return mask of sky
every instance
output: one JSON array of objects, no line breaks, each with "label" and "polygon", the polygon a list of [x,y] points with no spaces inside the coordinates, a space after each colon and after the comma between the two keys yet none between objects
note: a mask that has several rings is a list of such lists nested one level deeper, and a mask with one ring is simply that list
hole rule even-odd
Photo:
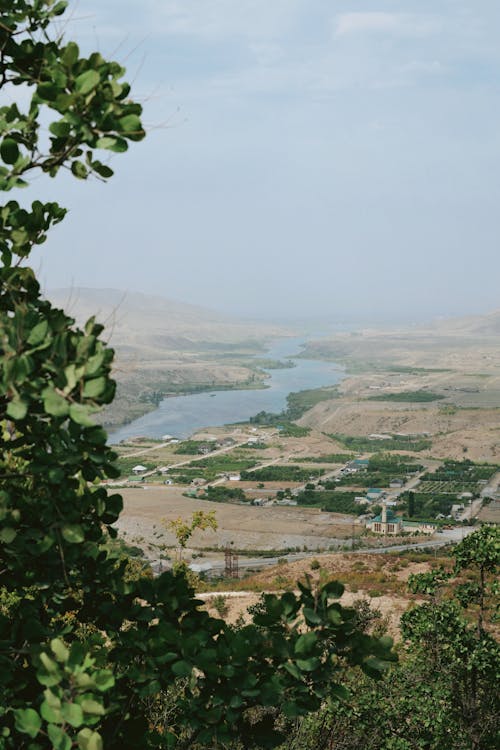
[{"label": "sky", "polygon": [[97,50],[126,64],[134,95],[143,103],[148,137],[125,154],[110,157],[116,175],[108,184],[42,177],[28,191],[45,200],[58,199],[71,211],[33,260],[46,287],[77,286],[110,287],[156,294],[242,316],[298,320],[322,316],[333,319],[416,320],[500,309],[500,45],[500,2],[494,0],[129,0],[70,0],[71,19],[64,31],[87,51]]}]

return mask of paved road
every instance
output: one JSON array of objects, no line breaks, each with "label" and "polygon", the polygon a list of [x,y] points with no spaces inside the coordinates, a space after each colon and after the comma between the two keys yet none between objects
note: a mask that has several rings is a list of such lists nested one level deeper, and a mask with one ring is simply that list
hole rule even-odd
[{"label": "paved road", "polygon": [[[422,549],[437,549],[446,545],[458,543],[475,530],[474,526],[464,526],[446,530],[438,534],[436,538],[430,539],[425,541],[393,546],[365,548],[353,550],[354,554],[382,554],[390,552],[398,552]],[[260,569],[276,565],[281,558],[291,562],[312,557],[319,558],[324,554],[335,554],[334,550],[324,553],[315,551],[286,554],[278,557],[263,557],[247,558],[239,556],[239,570]],[[222,559],[210,562],[211,568],[206,571],[209,575],[223,571],[225,567],[225,561]],[[153,567],[157,572],[159,563],[153,563]]]}]

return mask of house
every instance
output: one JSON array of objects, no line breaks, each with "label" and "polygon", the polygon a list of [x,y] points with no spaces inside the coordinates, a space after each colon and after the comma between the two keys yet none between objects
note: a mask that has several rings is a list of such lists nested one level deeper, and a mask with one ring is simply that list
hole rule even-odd
[{"label": "house", "polygon": [[240,481],[240,474],[231,474],[228,476],[228,480],[231,481]]},{"label": "house", "polygon": [[359,470],[367,469],[369,465],[369,459],[355,459],[349,463],[348,462],[347,467],[352,469]]},{"label": "house", "polygon": [[206,484],[206,480],[204,478],[200,477],[193,479],[190,484],[195,487],[200,486]]},{"label": "house", "polygon": [[368,488],[366,495],[367,498],[371,501],[381,501],[385,496],[385,494],[382,489],[376,488]]},{"label": "house", "polygon": [[392,488],[402,488],[404,484],[404,480],[403,480],[399,478],[396,478],[391,480],[389,486]]},{"label": "house", "polygon": [[147,471],[148,470],[147,467],[144,466],[139,464],[132,468],[132,473],[136,475],[140,474]]},{"label": "house", "polygon": [[361,505],[362,504],[369,504],[370,502],[367,497],[361,496],[356,496],[358,497],[354,497],[354,502]]},{"label": "house", "polygon": [[403,521],[403,531],[409,533],[429,534],[433,534],[437,531],[437,527],[435,524],[427,522],[417,522]]}]

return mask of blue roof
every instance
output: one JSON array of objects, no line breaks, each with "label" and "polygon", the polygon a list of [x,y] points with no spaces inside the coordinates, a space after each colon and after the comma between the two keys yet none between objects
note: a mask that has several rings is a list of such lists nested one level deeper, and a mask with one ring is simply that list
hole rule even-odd
[{"label": "blue roof", "polygon": [[[403,519],[395,515],[393,511],[389,509],[387,509],[387,521],[388,523],[392,523],[400,521],[404,520]],[[372,522],[382,522],[382,518],[381,514],[378,514],[373,520],[372,518]]]}]

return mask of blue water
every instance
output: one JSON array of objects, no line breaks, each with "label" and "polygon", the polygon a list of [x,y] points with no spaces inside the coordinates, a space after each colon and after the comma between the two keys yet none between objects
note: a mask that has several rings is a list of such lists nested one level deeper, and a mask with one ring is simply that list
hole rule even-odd
[{"label": "blue water", "polygon": [[[270,377],[266,382],[269,387],[265,389],[251,390],[213,391],[205,393],[165,398],[156,410],[145,415],[119,429],[110,435],[110,442],[115,443],[134,437],[141,436],[160,438],[166,434],[182,438],[188,437],[201,428],[217,426],[247,420],[262,410],[279,413],[285,408],[287,395],[291,392],[337,384],[343,376],[343,370],[334,364],[315,360],[296,359],[294,368],[267,370]],[[305,343],[304,339],[289,338],[277,342],[266,352],[265,356],[274,359],[285,359],[299,353],[301,345]]]}]

